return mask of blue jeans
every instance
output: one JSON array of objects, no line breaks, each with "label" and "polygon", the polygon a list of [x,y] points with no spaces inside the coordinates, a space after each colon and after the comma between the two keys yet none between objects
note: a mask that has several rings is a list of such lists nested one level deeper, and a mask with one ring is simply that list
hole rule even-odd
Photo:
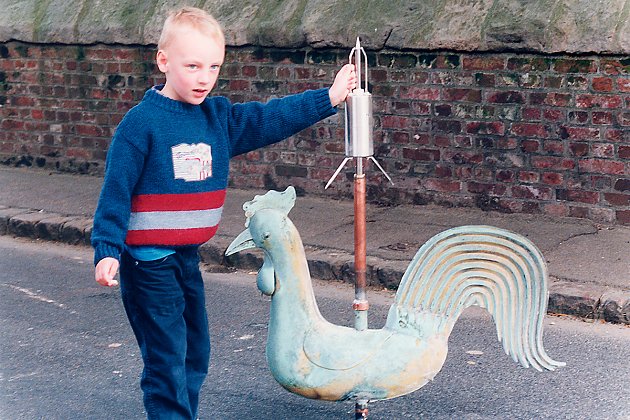
[{"label": "blue jeans", "polygon": [[158,261],[136,261],[126,252],[122,254],[120,271],[122,300],[130,323],[139,345],[144,364],[144,368],[140,384],[143,391],[145,408],[149,419],[196,419],[200,389],[208,371],[210,352],[210,343],[203,282],[199,268],[199,258],[196,248],[184,248]]}]

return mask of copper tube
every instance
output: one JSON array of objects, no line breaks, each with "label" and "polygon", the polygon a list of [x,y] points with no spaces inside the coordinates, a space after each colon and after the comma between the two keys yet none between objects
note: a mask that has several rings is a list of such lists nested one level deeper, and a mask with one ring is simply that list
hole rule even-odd
[{"label": "copper tube", "polygon": [[[354,257],[355,279],[355,299],[353,305],[354,311],[367,311],[369,306],[366,296],[366,203],[366,180],[364,174],[356,174],[354,180]],[[363,330],[367,328],[367,319],[366,314],[364,314],[356,319],[355,328],[359,330]]]}]

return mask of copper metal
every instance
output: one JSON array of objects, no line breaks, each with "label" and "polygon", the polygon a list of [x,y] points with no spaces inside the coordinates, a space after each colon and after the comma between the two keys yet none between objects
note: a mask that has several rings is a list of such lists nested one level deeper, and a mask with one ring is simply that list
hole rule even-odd
[{"label": "copper metal", "polygon": [[[355,279],[355,299],[353,303],[353,308],[355,311],[355,329],[361,331],[368,329],[367,312],[369,306],[366,295],[366,273],[367,269],[366,256],[366,178],[362,171],[362,165],[358,165],[357,172],[354,179],[354,257]],[[362,158],[358,158],[357,163],[362,162]]]}]

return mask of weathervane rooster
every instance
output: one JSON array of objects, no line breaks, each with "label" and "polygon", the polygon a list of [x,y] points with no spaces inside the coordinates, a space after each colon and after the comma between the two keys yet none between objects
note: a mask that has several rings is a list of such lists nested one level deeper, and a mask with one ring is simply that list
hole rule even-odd
[{"label": "weathervane rooster", "polygon": [[248,227],[227,247],[226,256],[254,246],[263,250],[264,264],[258,274],[257,285],[261,292],[272,297],[266,355],[272,375],[287,390],[305,397],[333,401],[352,399],[371,401],[394,398],[417,390],[433,379],[442,367],[447,356],[448,338],[456,321],[464,309],[470,306],[481,306],[492,315],[505,352],[524,367],[552,370],[565,364],[553,360],[546,354],[542,344],[543,322],[548,300],[546,264],[539,250],[526,238],[502,229],[486,226],[465,226],[448,230],[436,235],[420,248],[404,274],[383,328],[359,330],[330,323],[323,318],[317,306],[302,242],[298,230],[287,216],[295,201],[295,190],[291,186],[284,192],[271,191],[244,204]]}]

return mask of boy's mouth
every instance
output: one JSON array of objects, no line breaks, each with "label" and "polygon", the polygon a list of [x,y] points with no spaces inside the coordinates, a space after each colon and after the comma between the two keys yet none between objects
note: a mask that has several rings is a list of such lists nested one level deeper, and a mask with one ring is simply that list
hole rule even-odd
[{"label": "boy's mouth", "polygon": [[193,93],[194,91],[195,95],[200,96],[207,94],[208,90],[204,89],[193,89]]}]

